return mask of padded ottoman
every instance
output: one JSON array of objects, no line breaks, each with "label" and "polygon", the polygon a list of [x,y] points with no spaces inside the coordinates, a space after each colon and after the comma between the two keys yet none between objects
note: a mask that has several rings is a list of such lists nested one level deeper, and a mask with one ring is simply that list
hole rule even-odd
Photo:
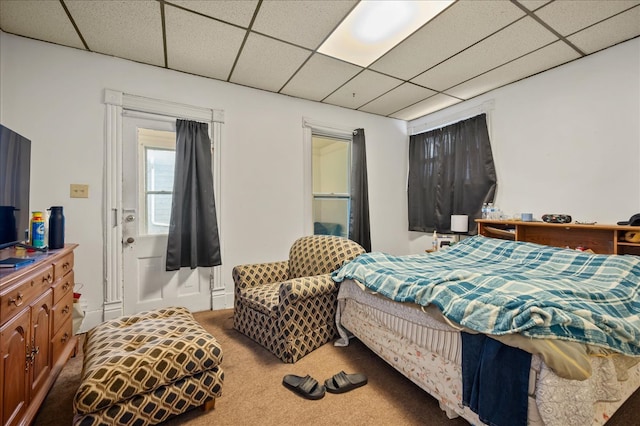
[{"label": "padded ottoman", "polygon": [[215,398],[220,396],[224,377],[220,364],[222,360],[222,351],[216,339],[201,326],[186,308],[172,307],[142,313],[105,322],[87,332],[83,346],[84,354],[82,380],[74,399],[74,425],[152,425],[199,406],[205,409],[213,408]]}]

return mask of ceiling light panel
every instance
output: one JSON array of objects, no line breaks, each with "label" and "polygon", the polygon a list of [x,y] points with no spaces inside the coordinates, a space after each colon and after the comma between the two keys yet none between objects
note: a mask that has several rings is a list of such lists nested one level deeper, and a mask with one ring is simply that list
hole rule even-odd
[{"label": "ceiling light panel", "polygon": [[449,6],[454,0],[424,1],[411,1],[362,0],[322,45],[318,50],[321,53],[331,56],[365,67],[369,66],[373,62],[410,35]]},{"label": "ceiling light panel", "polygon": [[157,1],[151,0],[125,1],[67,1],[65,3],[91,50],[97,52],[154,65],[164,66],[164,51],[162,39],[162,26],[160,10],[161,5]]},{"label": "ceiling light panel", "polygon": [[339,89],[326,98],[323,102],[344,107],[355,109],[360,107],[392,89],[400,85],[403,81],[369,70],[365,70],[355,77]]},{"label": "ceiling light panel", "polygon": [[389,115],[413,103],[416,103],[436,94],[434,91],[409,83],[405,83],[400,86],[383,95],[362,107],[359,110],[381,115]]},{"label": "ceiling light panel", "polygon": [[288,1],[263,1],[253,26],[251,30],[313,50],[317,48],[328,35],[334,30],[336,23],[341,21],[349,12],[357,2],[356,0],[329,1],[323,0]]},{"label": "ceiling light panel", "polygon": [[588,54],[592,53],[638,36],[640,36],[640,6],[636,6],[635,8],[606,20],[566,38],[584,52]]},{"label": "ceiling light panel", "polygon": [[218,0],[214,1],[208,0],[170,0],[171,3],[202,14],[227,22],[247,28],[250,23],[259,0]]},{"label": "ceiling light panel", "polygon": [[223,80],[227,79],[245,35],[245,30],[199,15],[188,12],[178,8],[167,5],[165,9],[165,15],[167,39],[167,61],[170,68],[195,74]]},{"label": "ceiling light panel", "polygon": [[391,117],[403,120],[408,121],[421,117],[445,108],[460,102],[462,101],[444,94],[438,94],[434,96],[409,107],[391,115]]},{"label": "ceiling light panel", "polygon": [[510,2],[504,1],[493,2],[479,1],[458,1],[406,40],[379,59],[369,68],[408,80],[463,50],[464,49],[512,23],[524,16],[525,12]]},{"label": "ceiling light panel", "polygon": [[338,87],[346,82],[362,70],[362,68],[321,54],[314,54],[287,84],[280,93],[312,100],[320,101],[326,97]]},{"label": "ceiling light panel", "polygon": [[463,99],[468,99],[497,88],[519,80],[562,64],[580,58],[579,54],[564,42],[558,41],[552,44],[491,71],[469,80],[446,91],[447,94]]},{"label": "ceiling light panel", "polygon": [[638,5],[638,0],[628,1],[619,1],[615,0],[603,1],[595,1],[555,1],[535,12],[535,14],[557,31],[562,35],[566,36],[610,17],[622,11]]},{"label": "ceiling light panel", "polygon": [[236,83],[275,92],[279,91],[286,82],[310,55],[310,51],[268,38],[251,32],[248,38],[233,72],[230,81]]},{"label": "ceiling light panel", "polygon": [[533,18],[526,17],[510,26],[413,79],[412,82],[435,90],[442,91],[473,77],[537,49],[556,40],[556,36],[539,24]]},{"label": "ceiling light panel", "polygon": [[84,49],[84,45],[67,16],[63,8],[59,2],[26,1],[0,1],[0,30],[18,35],[51,42],[67,46]]}]

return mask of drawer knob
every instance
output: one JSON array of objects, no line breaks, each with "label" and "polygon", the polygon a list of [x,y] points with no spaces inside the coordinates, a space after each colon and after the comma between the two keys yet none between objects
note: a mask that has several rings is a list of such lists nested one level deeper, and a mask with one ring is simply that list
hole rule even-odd
[{"label": "drawer knob", "polygon": [[69,313],[70,312],[70,308],[69,305],[64,305],[66,306],[62,309],[62,313],[65,314]]},{"label": "drawer knob", "polygon": [[64,343],[69,339],[69,335],[66,331],[63,336],[61,338],[61,342]]},{"label": "drawer knob", "polygon": [[13,304],[17,307],[21,306],[23,303],[24,302],[22,293],[18,293],[17,298],[11,297],[9,298],[8,303],[9,305]]},{"label": "drawer knob", "polygon": [[63,270],[65,270],[69,269],[70,265],[70,263],[69,262],[65,262],[62,266]]},{"label": "drawer knob", "polygon": [[45,276],[43,276],[42,281],[44,284],[45,282],[50,284],[52,282],[52,278],[53,278],[51,273],[49,273]]},{"label": "drawer knob", "polygon": [[66,282],[62,287],[63,291],[65,291],[65,292],[69,289],[70,285],[69,282]]}]

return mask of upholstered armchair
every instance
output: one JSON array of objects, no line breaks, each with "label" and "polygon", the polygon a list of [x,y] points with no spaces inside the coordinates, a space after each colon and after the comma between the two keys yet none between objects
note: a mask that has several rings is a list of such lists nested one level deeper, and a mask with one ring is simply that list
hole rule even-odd
[{"label": "upholstered armchair", "polygon": [[322,235],[315,235],[301,238],[295,241],[290,250],[288,260],[268,263],[242,265],[234,267],[232,272],[235,286],[234,328],[262,345],[283,361],[289,363],[293,363],[312,351],[336,337],[335,317],[339,285],[330,278],[332,272],[365,251],[358,243],[341,237]]}]

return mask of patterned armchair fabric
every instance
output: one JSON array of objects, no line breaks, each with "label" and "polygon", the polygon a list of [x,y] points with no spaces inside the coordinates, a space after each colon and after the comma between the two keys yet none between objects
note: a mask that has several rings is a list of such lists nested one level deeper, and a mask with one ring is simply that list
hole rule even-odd
[{"label": "patterned armchair fabric", "polygon": [[285,261],[235,266],[233,270],[235,289],[234,318],[234,328],[261,344],[283,361],[289,363],[293,363],[325,343],[337,336],[335,321],[338,285],[331,279],[330,274],[344,263],[363,253],[364,249],[357,243],[342,237],[321,235],[315,235],[301,238],[295,241],[290,250],[289,259]]}]

